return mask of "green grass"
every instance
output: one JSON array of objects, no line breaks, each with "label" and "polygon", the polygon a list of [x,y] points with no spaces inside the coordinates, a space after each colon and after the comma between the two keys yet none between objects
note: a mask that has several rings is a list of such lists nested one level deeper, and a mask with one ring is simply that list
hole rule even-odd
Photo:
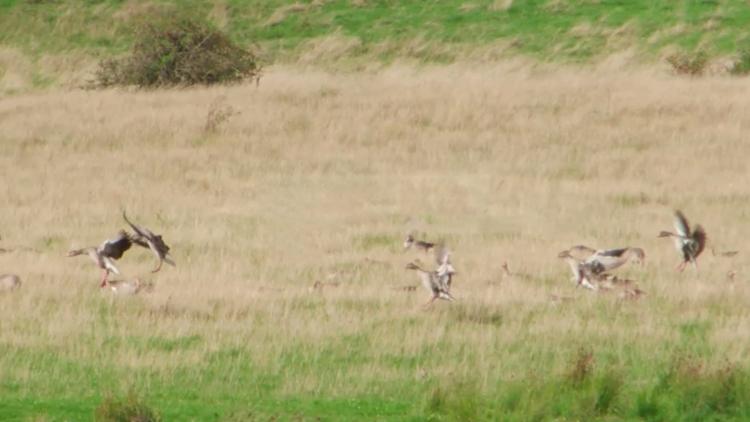
[{"label": "green grass", "polygon": [[[493,7],[494,0],[391,1],[383,0],[364,0],[358,3],[347,0],[335,0],[319,2],[299,1],[301,7],[282,13],[277,11],[295,3],[289,0],[273,0],[263,1],[231,0],[226,3],[226,28],[235,39],[243,43],[260,45],[269,60],[295,58],[306,51],[306,41],[334,34],[358,40],[360,45],[348,53],[356,56],[371,57],[386,61],[405,56],[427,61],[452,61],[470,51],[502,43],[510,46],[510,53],[522,54],[545,60],[584,61],[631,46],[648,58],[669,45],[690,51],[700,49],[713,54],[733,54],[749,42],[745,26],[750,19],[750,8],[741,0],[708,1],[689,0],[671,1],[632,0],[514,0],[509,8]],[[36,55],[76,50],[95,55],[108,55],[121,53],[128,50],[133,17],[137,12],[122,10],[128,3],[120,0],[39,2],[3,0],[0,6],[0,44],[17,47]],[[212,1],[186,0],[179,3],[180,9],[211,17]],[[175,2],[155,1],[157,7],[167,8]]]},{"label": "green grass", "polygon": [[570,365],[570,372],[551,377],[527,374],[515,381],[499,383],[487,391],[479,387],[479,376],[460,376],[449,381],[421,380],[374,384],[373,393],[366,396],[285,395],[277,391],[280,378],[311,370],[305,366],[314,361],[316,371],[353,370],[357,364],[366,361],[365,348],[354,347],[341,354],[322,361],[301,350],[281,357],[280,374],[271,374],[248,363],[250,357],[241,351],[218,354],[198,370],[184,368],[173,371],[168,375],[146,370],[128,374],[111,371],[89,364],[58,358],[53,350],[43,355],[32,355],[37,374],[22,383],[14,379],[12,371],[0,385],[3,405],[0,409],[0,419],[9,421],[44,415],[49,420],[88,420],[106,397],[126,397],[129,391],[138,392],[166,420],[246,420],[250,418],[321,418],[325,420],[377,419],[400,420],[522,420],[560,418],[593,420],[609,418],[663,420],[739,420],[750,416],[750,384],[745,370],[729,366],[715,369],[702,368],[700,359],[678,354],[660,370],[648,362],[648,356],[638,356],[639,364],[607,363],[599,364],[577,376],[571,375],[578,364],[574,353]]}]

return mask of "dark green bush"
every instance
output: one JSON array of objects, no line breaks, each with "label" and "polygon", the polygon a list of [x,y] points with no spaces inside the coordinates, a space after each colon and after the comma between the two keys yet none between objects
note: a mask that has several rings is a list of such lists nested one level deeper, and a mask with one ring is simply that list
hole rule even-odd
[{"label": "dark green bush", "polygon": [[666,60],[672,67],[675,73],[682,75],[699,76],[705,72],[708,61],[708,55],[704,52],[699,51],[694,53],[678,53],[668,56]]},{"label": "dark green bush", "polygon": [[750,74],[750,48],[745,48],[738,53],[737,59],[734,63],[729,70],[732,75],[738,76]]},{"label": "dark green bush", "polygon": [[116,399],[108,395],[95,411],[95,421],[100,422],[157,422],[161,420],[160,416],[140,399],[135,393],[131,392],[125,399]]},{"label": "dark green bush", "polygon": [[166,15],[159,17],[150,17],[142,23],[136,25],[135,42],[128,56],[117,59],[107,59],[102,61],[96,73],[94,83],[95,87],[124,86],[153,87],[170,86],[207,85],[221,83],[231,83],[259,77],[260,67],[256,55],[232,42],[227,35],[216,29],[206,22],[192,17]]}]

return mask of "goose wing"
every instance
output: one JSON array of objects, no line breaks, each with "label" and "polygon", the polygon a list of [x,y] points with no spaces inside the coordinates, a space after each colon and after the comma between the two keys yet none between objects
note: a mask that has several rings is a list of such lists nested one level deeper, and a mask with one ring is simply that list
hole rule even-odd
[{"label": "goose wing", "polygon": [[686,238],[690,236],[690,229],[688,221],[684,214],[680,210],[676,210],[675,213],[674,227],[677,232],[681,237]]},{"label": "goose wing", "polygon": [[164,241],[161,235],[154,234],[153,232],[146,228],[132,223],[127,217],[125,211],[123,211],[123,217],[128,224],[129,224],[136,234],[133,238],[133,242],[145,248],[149,248],[160,261],[164,261],[171,265],[175,264],[168,256],[170,248]]},{"label": "goose wing", "polygon": [[451,252],[445,245],[441,243],[435,249],[435,259],[438,266],[444,266],[450,264],[450,256]]},{"label": "goose wing", "polygon": [[629,249],[627,248],[621,248],[617,249],[611,249],[599,251],[598,250],[597,255],[609,257],[622,257],[624,253]]},{"label": "goose wing", "polygon": [[127,251],[133,245],[130,236],[124,231],[120,231],[117,237],[104,241],[98,249],[100,254],[105,257],[115,259],[121,258],[125,251]]},{"label": "goose wing", "polygon": [[707,236],[705,231],[701,225],[697,225],[691,236],[694,241],[696,242],[696,246],[695,251],[693,255],[694,258],[699,256],[705,248],[706,244]]},{"label": "goose wing", "polygon": [[592,271],[596,274],[614,269],[624,264],[626,260],[624,255],[628,248],[622,248],[618,249],[613,249],[598,251],[588,259],[584,263],[591,267]]}]

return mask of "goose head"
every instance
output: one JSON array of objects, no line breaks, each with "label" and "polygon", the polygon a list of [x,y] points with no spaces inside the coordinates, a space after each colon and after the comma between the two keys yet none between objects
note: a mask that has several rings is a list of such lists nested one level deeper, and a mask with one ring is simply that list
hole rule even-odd
[{"label": "goose head", "polygon": [[628,251],[630,257],[633,261],[641,266],[644,266],[646,257],[645,252],[642,248],[629,248]]},{"label": "goose head", "polygon": [[85,248],[83,249],[76,249],[68,251],[67,256],[68,257],[73,257],[81,255],[87,253],[87,249]]},{"label": "goose head", "polygon": [[408,234],[403,244],[404,248],[404,250],[406,250],[410,249],[413,245],[415,241],[415,240],[412,234]]}]

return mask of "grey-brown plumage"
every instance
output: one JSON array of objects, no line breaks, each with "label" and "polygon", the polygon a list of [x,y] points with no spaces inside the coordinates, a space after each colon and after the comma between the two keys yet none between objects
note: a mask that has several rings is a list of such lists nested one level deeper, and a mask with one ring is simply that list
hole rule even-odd
[{"label": "grey-brown plumage", "polygon": [[454,301],[455,300],[450,293],[450,276],[446,273],[440,275],[438,271],[430,271],[424,268],[424,267],[420,260],[416,260],[408,264],[407,264],[405,268],[411,270],[416,270],[420,280],[425,288],[431,292],[432,296],[427,305],[431,304],[437,299],[442,299],[450,301]]},{"label": "grey-brown plumage", "polygon": [[161,268],[163,263],[165,262],[173,266],[176,265],[169,254],[170,248],[163,240],[161,235],[155,234],[145,227],[134,224],[127,217],[125,211],[123,211],[123,217],[127,223],[135,232],[132,238],[132,242],[142,247],[150,249],[154,254],[158,260],[158,266],[151,272],[158,272]]},{"label": "grey-brown plumage", "polygon": [[69,251],[67,256],[72,257],[86,254],[103,272],[100,287],[105,287],[109,273],[121,274],[115,265],[114,261],[121,258],[126,251],[131,247],[133,243],[129,234],[122,229],[115,238],[106,240],[102,244],[97,247],[88,247]]},{"label": "grey-brown plumage", "polygon": [[681,211],[676,210],[675,215],[674,226],[676,233],[665,231],[661,231],[658,237],[672,237],[676,248],[682,256],[682,260],[676,269],[679,271],[683,271],[688,262],[692,263],[697,271],[697,258],[702,253],[706,246],[707,236],[705,231],[701,225],[696,225],[695,229],[691,232],[688,220]]},{"label": "grey-brown plumage", "polygon": [[417,240],[412,233],[409,233],[406,238],[404,242],[404,250],[407,250],[413,247],[417,249],[422,251],[427,252],[435,248],[435,243],[428,242],[421,240]]}]

